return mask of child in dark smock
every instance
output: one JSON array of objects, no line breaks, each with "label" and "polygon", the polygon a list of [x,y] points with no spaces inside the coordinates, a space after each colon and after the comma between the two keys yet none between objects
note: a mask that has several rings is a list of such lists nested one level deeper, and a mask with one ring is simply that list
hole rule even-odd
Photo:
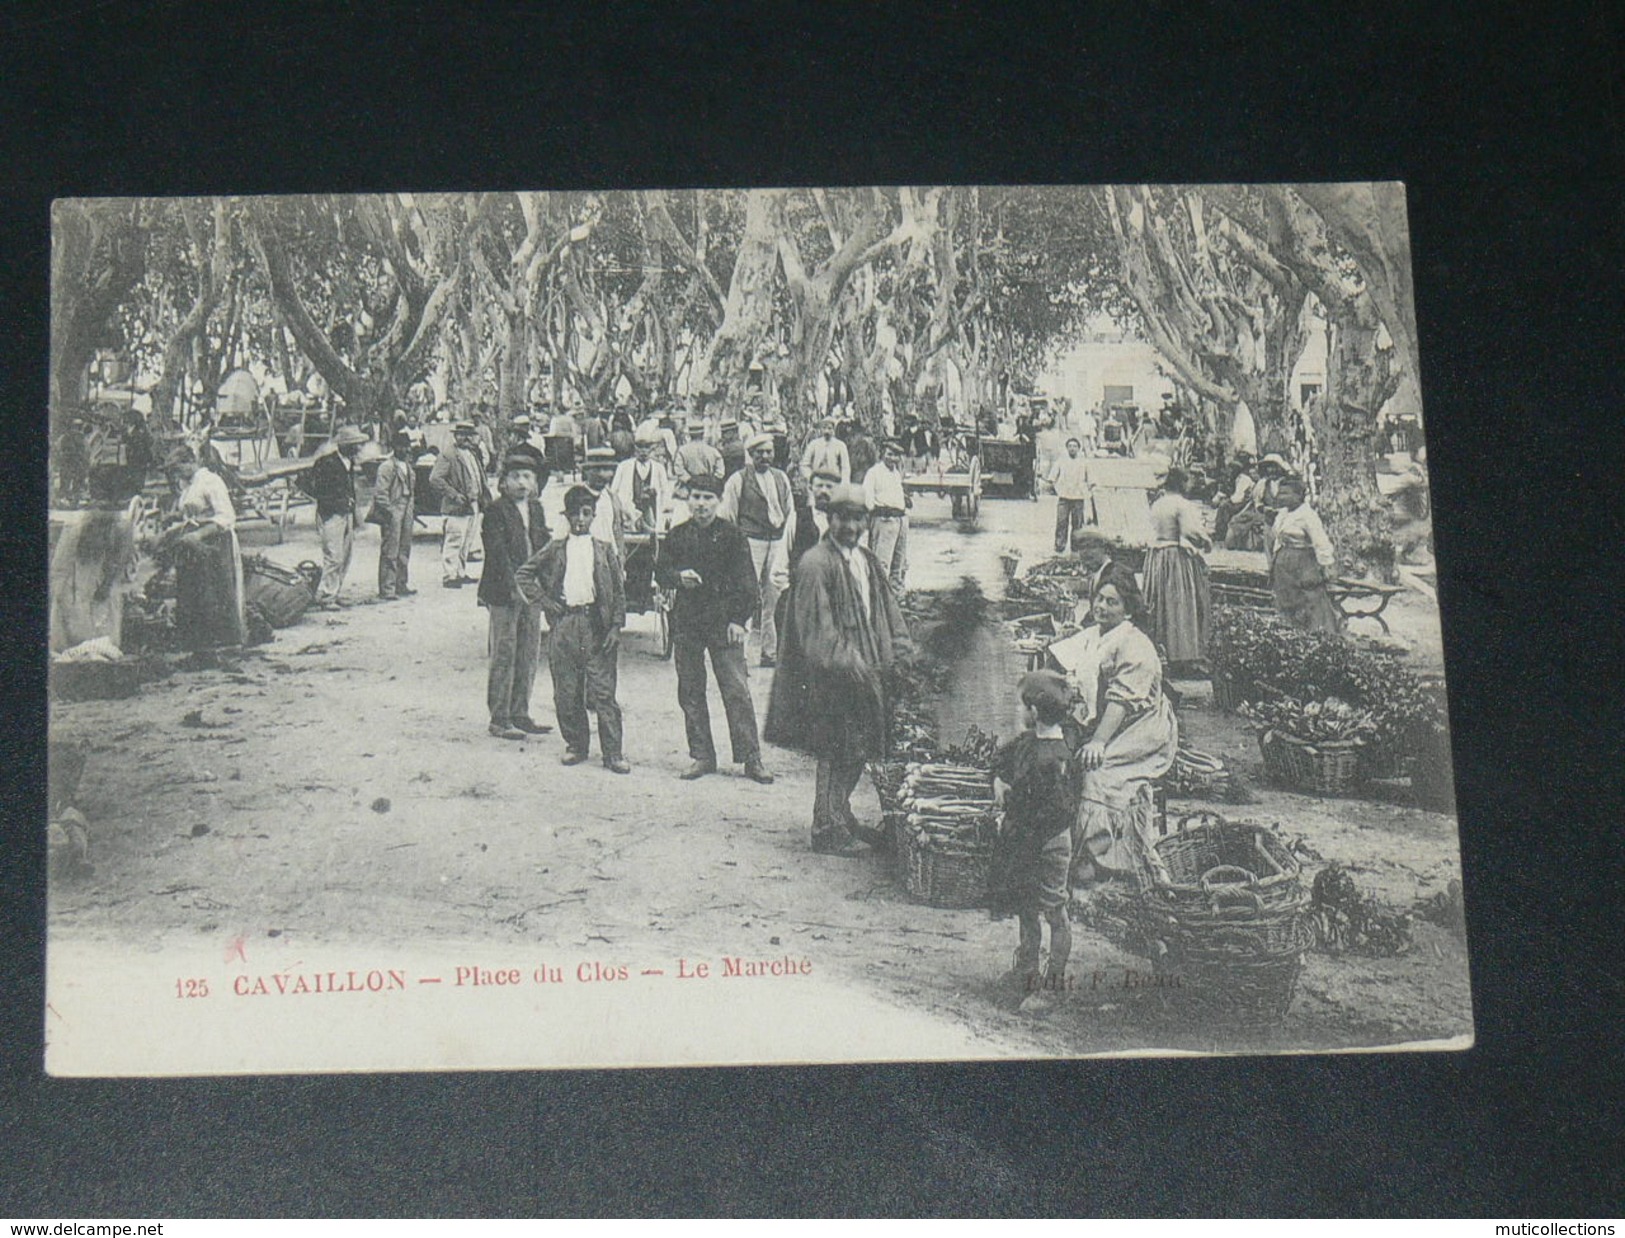
[{"label": "child in dark smock", "polygon": [[[994,754],[995,793],[1003,800],[1004,820],[993,850],[990,872],[990,912],[995,919],[1018,916],[1020,936],[1012,970],[1003,980],[1022,994],[1021,1009],[1039,1014],[1051,1004],[1045,994],[1063,991],[1071,938],[1067,915],[1072,826],[1079,807],[1079,772],[1075,755],[1079,737],[1068,716],[1070,689],[1064,677],[1054,671],[1037,671],[1024,676],[1019,687],[1026,730]],[[1043,920],[1051,925],[1048,967],[1039,972]]]}]

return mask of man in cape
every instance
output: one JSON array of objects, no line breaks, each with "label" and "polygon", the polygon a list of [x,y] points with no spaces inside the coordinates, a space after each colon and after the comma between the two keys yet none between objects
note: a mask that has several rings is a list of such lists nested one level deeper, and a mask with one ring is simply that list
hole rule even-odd
[{"label": "man in cape", "polygon": [[858,824],[849,802],[867,761],[885,759],[889,748],[890,668],[909,642],[901,612],[877,558],[860,543],[866,529],[867,512],[861,488],[849,484],[835,487],[828,501],[829,528],[823,538],[801,557],[791,588],[788,615],[764,733],[767,742],[805,752],[817,758],[811,846],[815,852],[840,856],[861,855],[864,841],[875,847],[884,841],[879,831]]}]

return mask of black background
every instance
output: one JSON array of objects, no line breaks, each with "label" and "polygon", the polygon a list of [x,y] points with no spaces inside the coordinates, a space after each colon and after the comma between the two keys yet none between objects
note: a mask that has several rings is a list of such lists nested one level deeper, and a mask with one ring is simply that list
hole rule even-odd
[{"label": "black background", "polygon": [[[20,1217],[405,1214],[862,1213],[1619,1216],[1621,813],[1620,664],[1621,227],[1620,28],[1610,5],[1248,5],[980,6],[943,0],[930,6],[637,7],[626,5],[361,6],[68,3],[9,6],[0,17],[4,466],[5,814],[1,1215]],[[45,423],[49,199],[66,195],[675,185],[1403,179],[1408,185],[1479,1042],[1468,1054],[99,1082],[42,1076]]]}]

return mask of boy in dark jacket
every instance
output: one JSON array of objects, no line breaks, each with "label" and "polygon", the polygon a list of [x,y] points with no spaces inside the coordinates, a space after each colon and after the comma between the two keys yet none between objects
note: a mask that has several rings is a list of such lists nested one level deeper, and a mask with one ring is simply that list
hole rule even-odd
[{"label": "boy in dark jacket", "polygon": [[726,711],[733,760],[743,764],[746,777],[765,785],[774,781],[761,762],[757,725],[744,654],[746,628],[758,605],[758,586],[746,537],[735,525],[717,516],[723,480],[715,475],[699,474],[688,478],[690,519],[675,527],[664,544],[654,573],[660,586],[676,592],[672,624],[679,704],[684,715],[691,765],[680,777],[688,781],[716,772],[717,759],[708,710],[706,658],[708,652]]},{"label": "boy in dark jacket", "polygon": [[[995,794],[1003,800],[1004,820],[991,857],[989,908],[994,919],[1017,915],[1020,935],[1013,968],[1004,980],[1018,990],[1023,1012],[1042,1013],[1051,1007],[1051,995],[1065,989],[1065,969],[1072,942],[1067,913],[1072,828],[1078,814],[1080,787],[1074,735],[1063,729],[1071,701],[1066,678],[1053,671],[1036,671],[1022,677],[1020,693],[1026,730],[994,754]],[[1050,951],[1047,969],[1039,974],[1042,920],[1050,924]]]},{"label": "boy in dark jacket", "polygon": [[490,611],[488,688],[489,734],[503,739],[522,740],[527,734],[545,734],[553,728],[535,722],[530,715],[530,697],[539,650],[541,607],[522,598],[515,587],[515,572],[551,540],[542,505],[537,499],[536,463],[529,454],[512,454],[503,461],[499,482],[501,497],[486,509],[481,528],[485,565],[479,585],[478,603]]}]

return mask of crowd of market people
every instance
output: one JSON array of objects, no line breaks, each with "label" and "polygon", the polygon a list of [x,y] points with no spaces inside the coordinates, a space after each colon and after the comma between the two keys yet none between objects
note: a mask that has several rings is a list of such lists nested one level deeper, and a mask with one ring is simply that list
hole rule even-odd
[{"label": "crowd of market people", "polygon": [[[713,674],[726,718],[730,758],[751,781],[771,785],[762,739],[816,759],[810,843],[815,852],[851,857],[888,844],[884,834],[859,820],[850,802],[867,763],[888,757],[894,664],[910,643],[900,604],[907,572],[908,465],[933,449],[914,422],[876,443],[829,418],[793,453],[783,425],[685,419],[681,443],[671,416],[635,420],[623,413],[598,421],[517,418],[500,457],[476,420],[456,422],[426,481],[444,519],[438,555],[442,588],[473,586],[488,617],[487,730],[496,739],[520,741],[559,729],[567,767],[589,761],[596,729],[599,760],[617,775],[631,771],[616,685],[629,590],[661,589],[669,599],[672,652],[690,763],[679,776],[690,781],[718,772],[709,701]],[[1202,666],[1211,599],[1204,555],[1217,542],[1262,537],[1279,611],[1303,628],[1336,630],[1342,620],[1325,587],[1334,559],[1324,528],[1280,458],[1240,459],[1218,491],[1212,536],[1185,469],[1169,467],[1149,514],[1155,535],[1139,578],[1090,537],[1093,457],[1078,433],[1046,474],[1056,493],[1055,549],[1083,556],[1088,572],[1066,673],[1032,672],[1018,686],[1027,728],[992,761],[1005,821],[993,862],[992,911],[1018,917],[1021,937],[1009,981],[1041,1009],[1045,992],[1064,986],[1070,938],[1065,909],[1073,888],[1130,870],[1132,835],[1145,819],[1151,784],[1171,768],[1179,729],[1163,683],[1165,668]],[[178,447],[166,461],[178,497],[173,542],[179,625],[192,649],[243,643],[242,568],[229,489],[192,448]],[[341,425],[314,457],[303,484],[315,501],[323,558],[316,605],[339,608],[354,546],[362,456],[373,440],[358,428]],[[402,417],[379,463],[364,520],[380,527],[377,597],[384,602],[408,598],[421,431]],[[559,439],[568,440],[581,477],[561,476],[563,528],[553,529],[541,497],[561,459]],[[760,666],[775,672],[764,726],[758,727],[746,652],[753,635]],[[553,692],[553,722],[538,720],[531,696],[544,641]],[[1039,973],[1042,924],[1050,924],[1048,965]]]}]

